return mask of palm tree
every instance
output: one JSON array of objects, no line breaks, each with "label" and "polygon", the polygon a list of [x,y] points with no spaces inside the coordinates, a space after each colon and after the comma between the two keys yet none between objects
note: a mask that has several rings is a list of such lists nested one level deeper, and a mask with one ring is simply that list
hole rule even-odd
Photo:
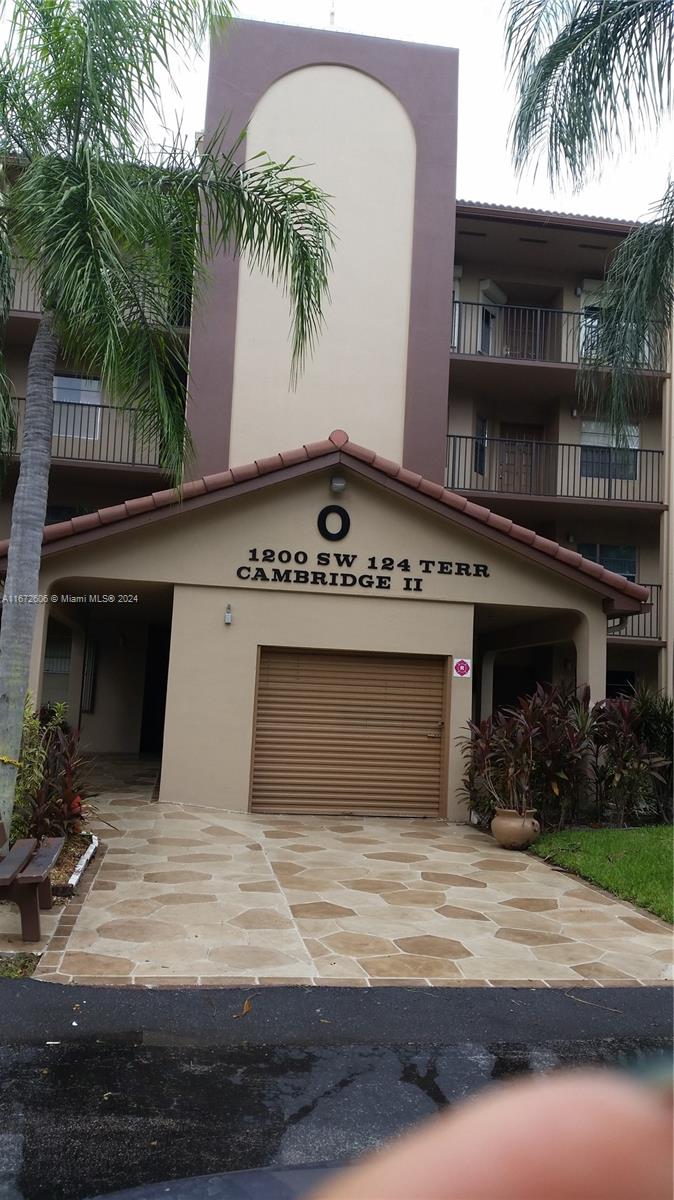
[{"label": "palm tree", "polygon": [[[521,170],[528,162],[546,158],[548,177],[553,185],[567,177],[576,188],[610,156],[633,144],[644,128],[656,128],[672,108],[674,93],[674,0],[508,0],[506,20],[506,54],[517,91],[517,106],[512,126],[512,146],[516,166]],[[607,416],[616,436],[624,439],[626,429],[646,403],[649,389],[643,366],[660,366],[667,362],[667,343],[674,312],[674,185],[670,180],[661,201],[652,209],[652,219],[636,227],[616,250],[609,265],[604,286],[596,298],[603,315],[592,341],[592,356],[579,373],[580,396]]]},{"label": "palm tree", "polygon": [[[332,245],[329,202],[319,189],[293,172],[291,160],[278,164],[261,155],[241,167],[225,145],[223,128],[197,153],[178,133],[166,147],[152,147],[148,135],[147,114],[161,114],[160,82],[176,55],[193,56],[211,30],[220,30],[232,16],[232,0],[14,0],[6,47],[0,57],[0,319],[6,320],[12,298],[12,263],[21,256],[32,272],[41,296],[41,314],[29,360],[19,478],[14,499],[0,641],[0,819],[9,830],[34,624],[34,604],[15,601],[37,594],[52,445],[53,383],[57,355],[63,354],[97,377],[113,401],[133,411],[136,429],[159,440],[163,468],[179,483],[191,447],[185,421],[186,344],[173,318],[177,310],[186,310],[212,255],[227,246],[273,277],[288,291],[292,312],[292,373],[297,373],[320,328]],[[11,387],[2,371],[0,389],[0,433],[6,444],[12,425]]]}]

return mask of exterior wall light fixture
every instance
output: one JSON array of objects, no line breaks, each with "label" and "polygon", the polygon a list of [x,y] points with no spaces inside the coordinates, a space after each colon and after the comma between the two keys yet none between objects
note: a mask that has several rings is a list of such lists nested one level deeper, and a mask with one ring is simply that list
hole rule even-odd
[{"label": "exterior wall light fixture", "polygon": [[344,492],[347,485],[345,477],[340,474],[332,474],[330,481],[330,490],[336,494],[340,494]]},{"label": "exterior wall light fixture", "polygon": [[228,603],[225,610],[224,621],[225,625],[231,625],[233,621],[233,614],[232,609],[230,604]]}]

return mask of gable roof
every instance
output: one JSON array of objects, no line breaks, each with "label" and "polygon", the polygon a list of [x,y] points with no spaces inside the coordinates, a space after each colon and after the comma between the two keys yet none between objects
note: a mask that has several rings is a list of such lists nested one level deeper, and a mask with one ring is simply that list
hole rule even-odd
[{"label": "gable roof", "polygon": [[[42,558],[106,537],[235,496],[290,478],[340,464],[462,525],[554,570],[605,596],[605,609],[615,614],[638,612],[649,599],[648,589],[604,568],[577,553],[428,479],[351,441],[344,430],[334,430],[325,441],[311,443],[186,483],[180,488],[167,489],[44,527]],[[7,556],[9,540],[0,541],[0,571]]]}]

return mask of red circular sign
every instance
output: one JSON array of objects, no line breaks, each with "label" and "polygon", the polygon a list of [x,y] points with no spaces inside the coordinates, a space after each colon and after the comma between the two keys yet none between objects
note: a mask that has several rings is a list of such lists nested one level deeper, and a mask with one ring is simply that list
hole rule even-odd
[{"label": "red circular sign", "polygon": [[464,677],[470,672],[470,665],[465,659],[459,659],[455,664],[454,668],[455,674]]}]

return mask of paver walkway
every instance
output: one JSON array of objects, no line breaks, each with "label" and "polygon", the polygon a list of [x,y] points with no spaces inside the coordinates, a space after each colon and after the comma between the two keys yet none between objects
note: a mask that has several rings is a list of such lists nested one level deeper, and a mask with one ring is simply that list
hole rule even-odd
[{"label": "paver walkway", "polygon": [[489,837],[470,827],[425,820],[263,817],[152,802],[150,781],[145,787],[120,785],[98,800],[99,812],[116,827],[96,826],[107,847],[88,896],[70,904],[39,968],[38,978],[67,982],[262,984],[270,983],[488,985],[511,984],[571,985],[661,982],[672,977],[672,931],[667,925],[527,855],[500,850]]}]

